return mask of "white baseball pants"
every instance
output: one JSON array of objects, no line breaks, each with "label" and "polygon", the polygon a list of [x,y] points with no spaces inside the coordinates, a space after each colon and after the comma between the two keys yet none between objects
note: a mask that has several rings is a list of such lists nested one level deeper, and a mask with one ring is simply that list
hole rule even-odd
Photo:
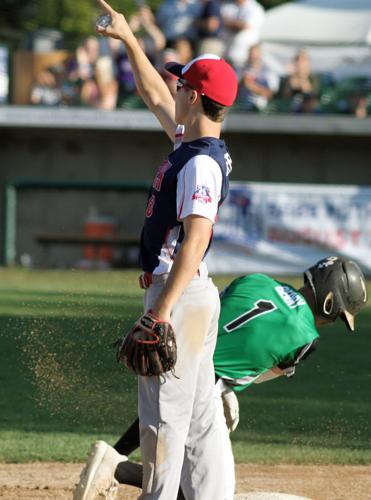
[{"label": "white baseball pants", "polygon": [[[220,418],[221,407],[214,395],[215,378],[213,364],[213,355],[216,343],[220,303],[217,289],[209,278],[196,276],[187,287],[178,301],[172,312],[172,322],[176,335],[178,356],[174,374],[168,373],[163,377],[138,377],[140,433],[143,468],[143,492],[140,498],[148,500],[175,500],[180,482],[187,500],[230,500],[234,495],[227,492],[225,464],[226,427],[224,417]],[[166,275],[154,277],[154,283],[145,291],[145,310],[150,309],[166,283]]]}]

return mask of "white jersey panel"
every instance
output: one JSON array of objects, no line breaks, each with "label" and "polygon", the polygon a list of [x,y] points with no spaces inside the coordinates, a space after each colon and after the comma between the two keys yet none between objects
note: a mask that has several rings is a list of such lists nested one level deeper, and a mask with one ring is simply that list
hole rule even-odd
[{"label": "white jersey panel", "polygon": [[169,273],[171,269],[173,263],[174,253],[181,226],[178,226],[170,230],[162,247],[160,252],[159,259],[159,264],[152,273],[154,274],[160,274]]},{"label": "white jersey panel", "polygon": [[222,176],[219,164],[212,158],[206,155],[199,155],[190,159],[178,173],[177,192],[177,206],[178,220],[180,221],[191,215],[200,215],[210,220],[215,223],[218,210],[218,204],[221,198]]},{"label": "white jersey panel", "polygon": [[174,141],[174,145],[173,150],[176,150],[182,143],[185,129],[184,125],[182,125],[178,124],[176,128],[175,138]]}]

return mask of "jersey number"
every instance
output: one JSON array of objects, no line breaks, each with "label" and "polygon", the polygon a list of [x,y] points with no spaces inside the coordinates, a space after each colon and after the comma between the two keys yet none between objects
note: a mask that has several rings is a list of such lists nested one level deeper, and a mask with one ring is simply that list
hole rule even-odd
[{"label": "jersey number", "polygon": [[155,204],[156,198],[154,194],[153,193],[148,201],[146,209],[146,214],[145,214],[147,218],[150,218],[153,214],[153,209]]},{"label": "jersey number", "polygon": [[246,323],[256,318],[261,315],[270,313],[277,309],[277,307],[272,301],[266,300],[259,300],[255,303],[253,308],[247,311],[224,326],[224,328],[227,332],[231,332]]}]

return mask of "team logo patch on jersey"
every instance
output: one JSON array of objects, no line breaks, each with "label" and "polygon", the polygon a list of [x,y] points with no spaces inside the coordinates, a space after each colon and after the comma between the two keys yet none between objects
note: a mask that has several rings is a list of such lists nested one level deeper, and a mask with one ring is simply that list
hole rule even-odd
[{"label": "team logo patch on jersey", "polygon": [[288,307],[293,308],[294,308],[305,305],[305,301],[302,296],[301,296],[294,290],[291,287],[283,285],[281,286],[274,287],[279,296],[281,297]]},{"label": "team logo patch on jersey", "polygon": [[199,201],[204,204],[213,202],[212,201],[212,199],[210,195],[210,190],[207,186],[201,185],[197,185],[195,191],[192,196],[192,200],[195,200]]}]

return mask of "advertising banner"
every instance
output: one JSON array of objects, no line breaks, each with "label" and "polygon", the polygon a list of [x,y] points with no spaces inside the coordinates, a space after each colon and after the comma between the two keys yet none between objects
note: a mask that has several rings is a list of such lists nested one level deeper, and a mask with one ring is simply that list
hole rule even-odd
[{"label": "advertising banner", "polygon": [[215,227],[213,245],[206,259],[210,272],[231,274],[258,272],[277,275],[298,274],[321,258],[330,255],[341,255],[355,260],[367,274],[371,274],[371,187],[323,185],[266,183],[241,183],[231,182],[230,192],[219,213],[219,219]]}]

